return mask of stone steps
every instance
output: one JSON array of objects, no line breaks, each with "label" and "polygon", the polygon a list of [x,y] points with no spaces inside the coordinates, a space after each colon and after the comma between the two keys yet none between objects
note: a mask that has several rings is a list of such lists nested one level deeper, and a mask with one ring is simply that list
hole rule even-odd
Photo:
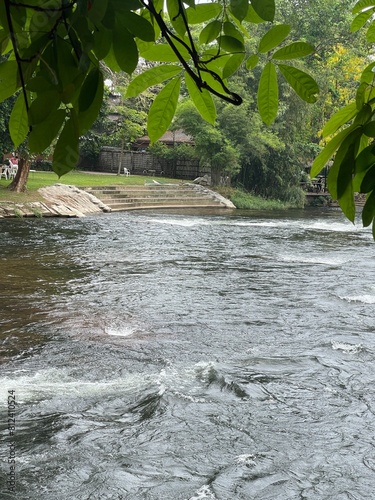
[{"label": "stone steps", "polygon": [[92,194],[113,211],[119,211],[139,209],[172,208],[190,207],[201,208],[233,208],[228,200],[226,200],[216,193],[201,186],[188,183],[176,184],[162,184],[157,183],[141,186],[117,186],[95,187],[85,189]]}]

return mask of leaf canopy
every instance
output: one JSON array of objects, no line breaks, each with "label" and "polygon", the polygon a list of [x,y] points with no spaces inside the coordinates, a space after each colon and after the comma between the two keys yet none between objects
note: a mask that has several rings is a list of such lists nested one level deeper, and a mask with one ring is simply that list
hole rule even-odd
[{"label": "leaf canopy", "polygon": [[[201,116],[210,123],[215,123],[216,115],[214,96],[234,105],[240,105],[243,98],[231,90],[227,79],[238,71],[246,58],[246,68],[251,71],[261,60],[261,56],[276,48],[273,59],[293,59],[307,55],[313,49],[305,42],[294,42],[288,46],[277,48],[289,34],[290,25],[270,25],[260,40],[257,54],[246,56],[245,41],[253,36],[246,23],[273,23],[275,16],[275,0],[230,0],[224,4],[221,0],[195,1],[167,0],[165,10],[163,0],[41,0],[13,1],[0,2],[0,49],[3,56],[0,62],[0,103],[20,91],[10,119],[11,136],[16,147],[28,137],[30,151],[42,152],[56,140],[53,167],[59,176],[72,169],[77,158],[79,137],[90,129],[98,116],[104,94],[104,80],[109,72],[124,71],[133,78],[127,88],[126,97],[135,97],[150,87],[165,84],[151,106],[148,118],[148,132],[153,143],[166,131],[173,119],[183,77],[190,96]],[[267,61],[259,84],[258,103],[263,120],[269,124],[276,117],[278,106],[277,77],[274,64]],[[309,79],[289,70],[287,79],[300,94],[312,101],[313,85]],[[192,32],[192,27],[199,24],[198,43]]]}]

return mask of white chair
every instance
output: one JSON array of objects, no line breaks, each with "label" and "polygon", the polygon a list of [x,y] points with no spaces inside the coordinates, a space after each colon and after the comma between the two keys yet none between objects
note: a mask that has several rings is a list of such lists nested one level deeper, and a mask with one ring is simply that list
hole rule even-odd
[{"label": "white chair", "polygon": [[16,165],[12,165],[9,169],[9,177],[10,179],[14,179],[16,175],[18,170],[18,166]]},{"label": "white chair", "polygon": [[3,177],[8,180],[9,171],[9,167],[6,165],[1,165],[0,168],[0,180]]},{"label": "white chair", "polygon": [[129,176],[130,175],[130,171],[125,167],[124,168],[124,174],[125,176]]}]

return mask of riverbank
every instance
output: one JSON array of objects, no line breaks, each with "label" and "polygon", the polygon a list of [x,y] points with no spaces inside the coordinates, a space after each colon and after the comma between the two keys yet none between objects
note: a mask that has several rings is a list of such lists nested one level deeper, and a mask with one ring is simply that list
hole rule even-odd
[{"label": "riverbank", "polygon": [[111,186],[80,189],[75,186],[57,184],[40,188],[38,192],[44,200],[25,203],[0,202],[0,218],[19,217],[84,217],[85,215],[106,212],[156,208],[203,208],[236,209],[235,205],[229,200],[214,191],[210,190],[205,187],[189,183],[169,184],[154,181],[143,186]]},{"label": "riverbank", "polygon": [[[79,171],[72,171],[60,178],[53,172],[36,171],[30,173],[25,193],[16,193],[8,190],[9,180],[0,179],[0,218],[17,217],[54,217],[58,216],[71,217],[78,217],[92,213],[109,211],[107,207],[92,195],[85,192],[85,188],[98,186],[115,185],[125,186],[142,185],[151,179],[147,176],[128,176]],[[168,180],[168,182],[180,182],[177,180]]]},{"label": "riverbank", "polygon": [[[101,207],[100,200],[89,199],[84,193],[89,189],[94,189],[100,187],[116,186],[120,188],[126,187],[140,187],[152,183],[169,184],[182,184],[183,180],[145,176],[128,176],[98,172],[72,171],[60,178],[53,172],[36,171],[30,173],[26,193],[16,193],[8,190],[9,181],[0,178],[0,218],[9,217],[45,217],[66,216],[77,217],[98,211],[110,211],[108,207]],[[239,188],[220,186],[211,192],[222,197],[233,204],[232,208],[251,210],[284,210],[314,206],[336,206],[331,199],[316,195],[313,199],[300,193],[297,199],[293,202],[287,202],[255,196]],[[45,190],[57,185],[61,192],[57,194],[56,190]],[[363,199],[355,199],[359,206],[363,206]]]},{"label": "riverbank", "polygon": [[[1,180],[0,185],[0,218],[13,217],[54,217],[58,216],[71,217],[79,217],[91,213],[112,211],[108,207],[92,194],[86,192],[88,188],[108,186],[128,187],[143,186],[151,183],[162,184],[181,184],[182,180],[145,176],[120,176],[113,174],[73,171],[59,179],[54,172],[31,172],[25,193],[15,193],[8,190],[9,181]],[[238,189],[222,187],[210,192],[218,198],[226,199],[226,205],[232,208],[260,210],[284,210],[290,208],[295,208],[295,205],[284,203],[277,200],[267,200],[250,194]]]}]

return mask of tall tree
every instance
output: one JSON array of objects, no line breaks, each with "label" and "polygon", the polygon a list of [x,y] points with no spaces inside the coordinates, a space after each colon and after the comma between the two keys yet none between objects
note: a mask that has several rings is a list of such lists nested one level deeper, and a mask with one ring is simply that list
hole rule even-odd
[{"label": "tall tree", "polygon": [[219,185],[221,181],[221,176],[233,176],[240,170],[239,153],[219,128],[212,125],[204,121],[199,114],[190,100],[185,100],[179,107],[177,111],[176,119],[174,123],[174,128],[181,128],[188,134],[194,138],[196,154],[200,159],[201,166],[208,168],[211,172],[211,180],[213,185]]}]

